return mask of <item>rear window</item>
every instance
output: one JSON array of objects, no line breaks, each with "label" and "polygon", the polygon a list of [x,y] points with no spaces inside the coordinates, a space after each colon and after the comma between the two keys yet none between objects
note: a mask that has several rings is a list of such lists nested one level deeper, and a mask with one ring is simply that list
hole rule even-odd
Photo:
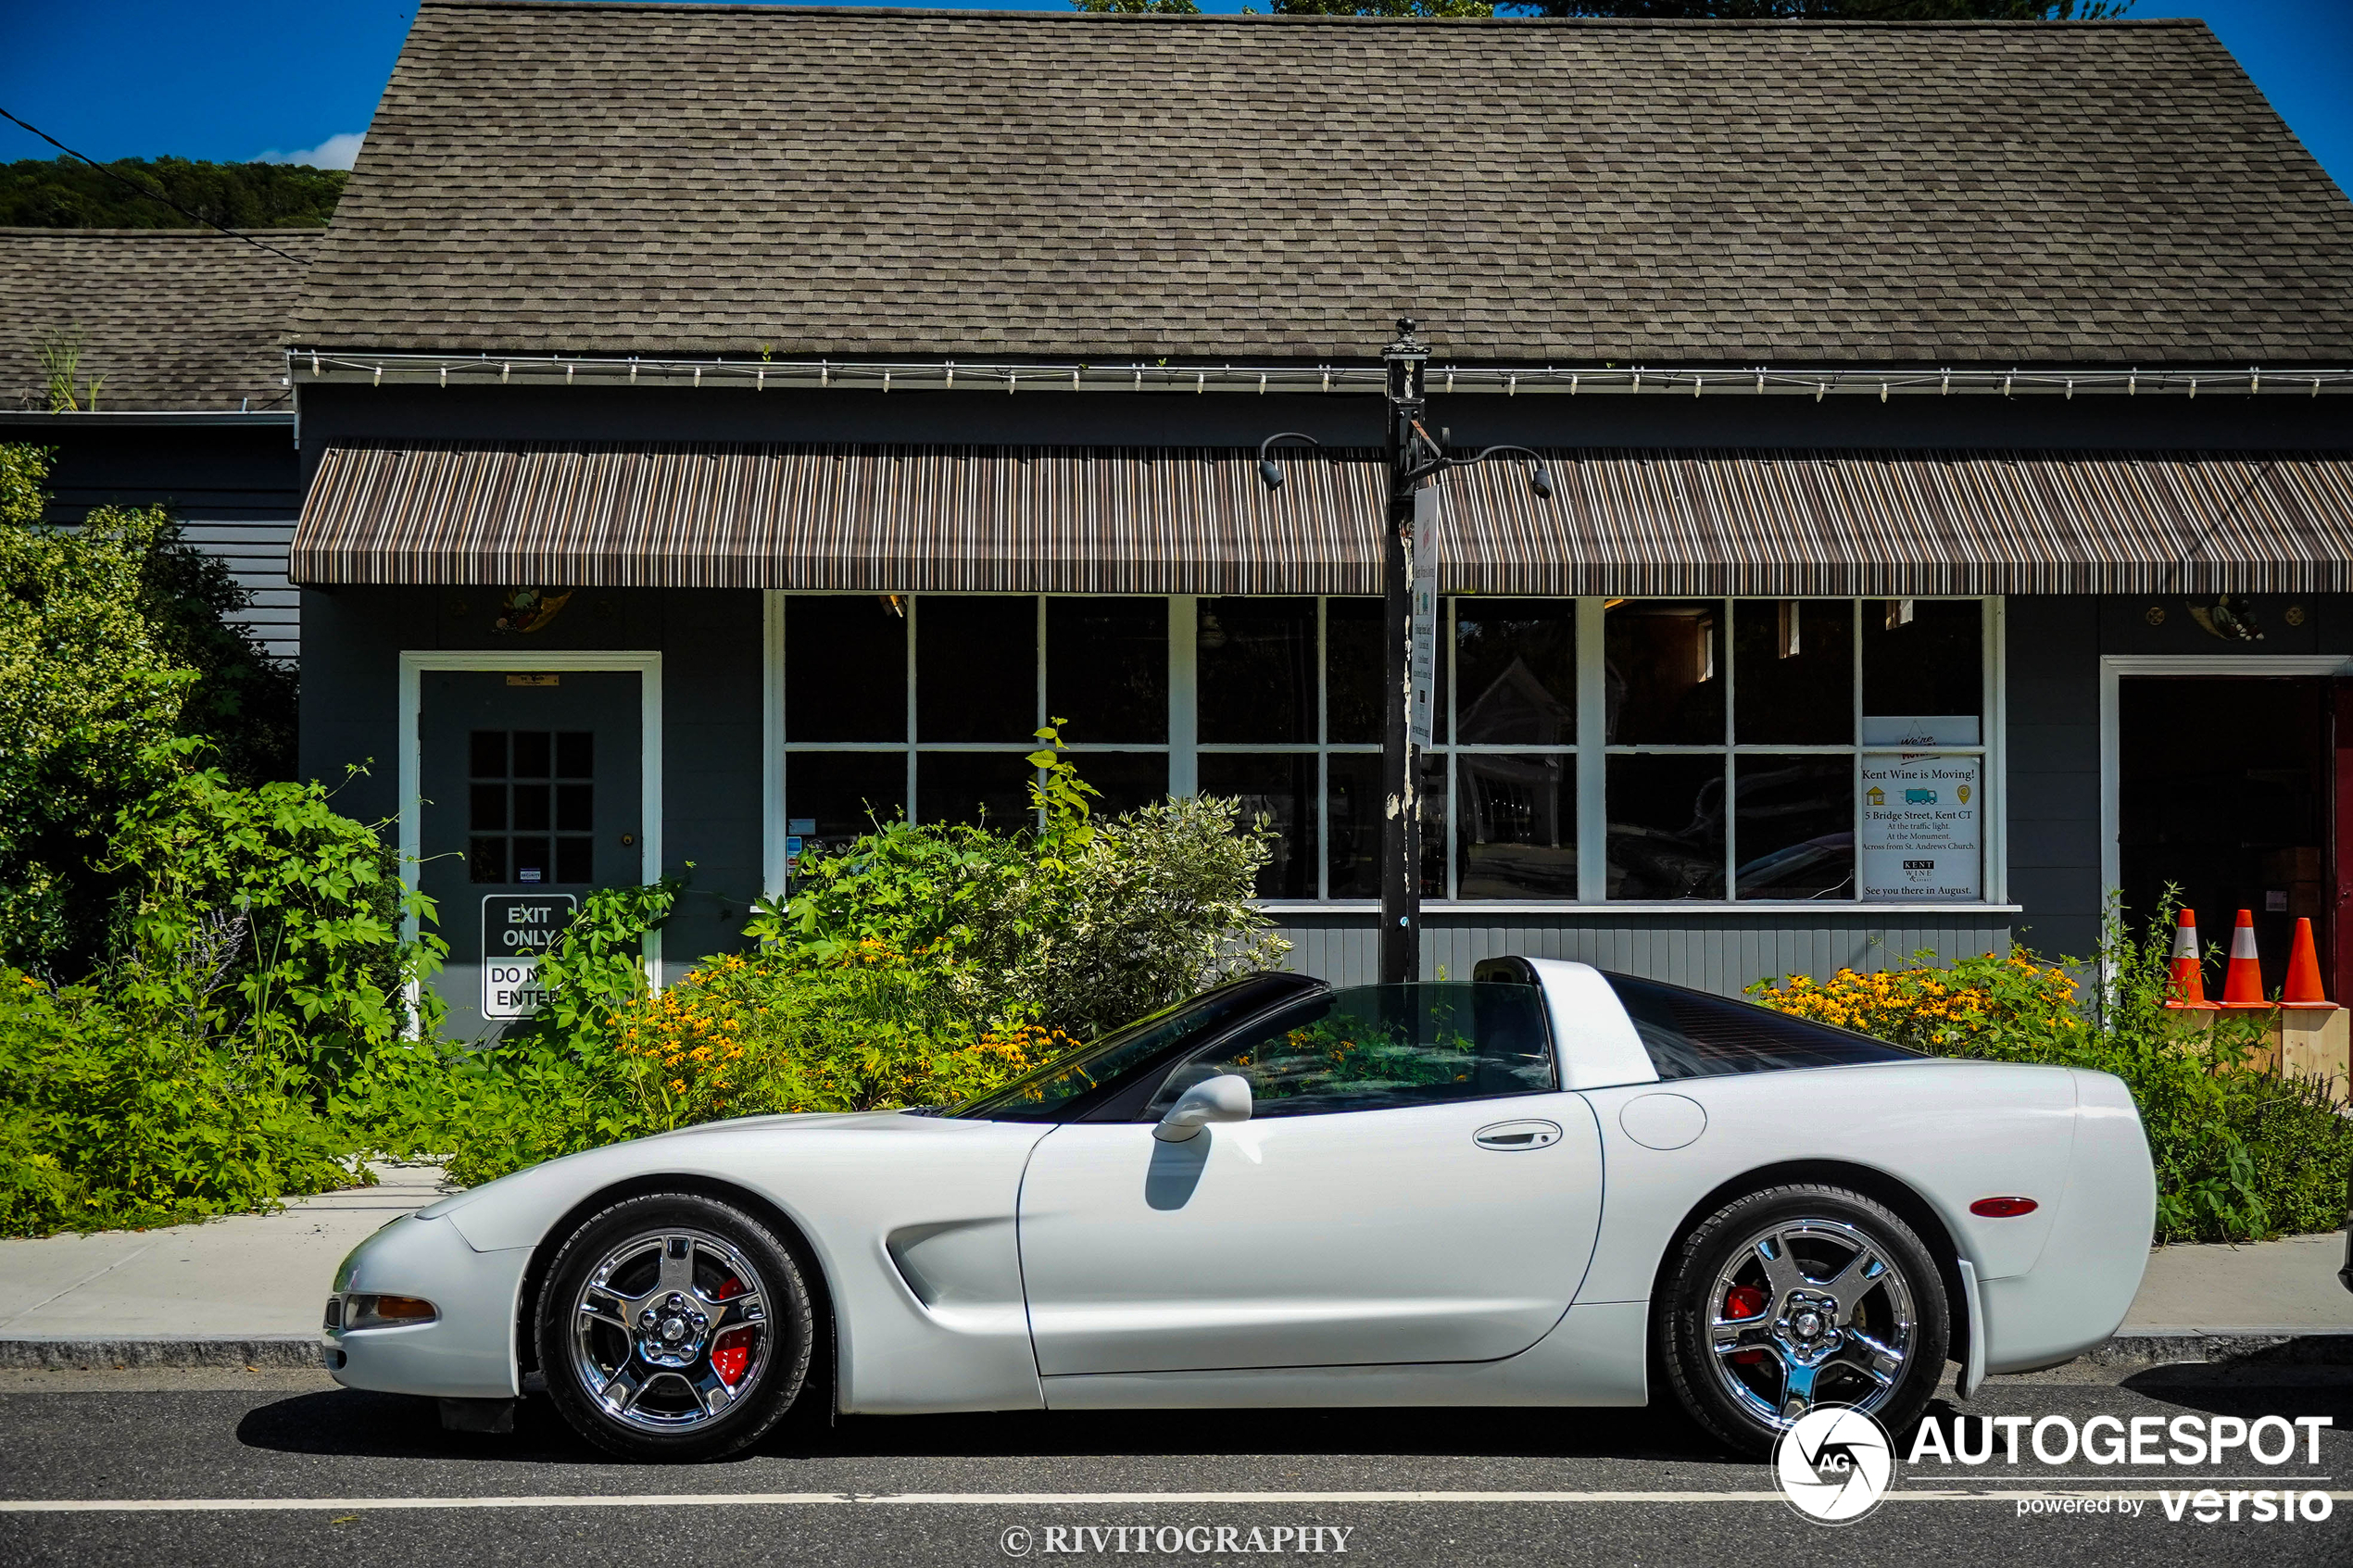
[{"label": "rear window", "polygon": [[1604,974],[1629,1016],[1660,1079],[1668,1080],[1750,1073],[1919,1060],[1919,1053],[1843,1030],[1791,1017],[1763,1007],[1673,985],[1615,974]]}]

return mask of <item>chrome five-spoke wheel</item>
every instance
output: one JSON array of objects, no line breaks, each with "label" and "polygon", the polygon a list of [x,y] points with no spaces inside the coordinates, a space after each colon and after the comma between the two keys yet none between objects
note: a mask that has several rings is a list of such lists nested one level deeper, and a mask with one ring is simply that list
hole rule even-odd
[{"label": "chrome five-spoke wheel", "polygon": [[738,1207],[698,1194],[674,1193],[627,1198],[587,1220],[571,1234],[550,1267],[537,1304],[537,1348],[549,1399],[580,1434],[616,1452],[644,1460],[707,1458],[741,1449],[773,1426],[799,1398],[811,1366],[814,1323],[809,1290],[794,1254],[769,1225]]},{"label": "chrome five-spoke wheel", "polygon": [[606,1253],[578,1288],[573,1322],[573,1370],[607,1414],[626,1424],[659,1433],[690,1429],[724,1413],[764,1373],[767,1360],[766,1294],[760,1273],[738,1250],[715,1236],[694,1230],[668,1230],[632,1237]]},{"label": "chrome five-spoke wheel", "polygon": [[1849,1406],[1873,1414],[1893,1431],[1909,1426],[1932,1395],[1949,1348],[1951,1327],[1944,1281],[1934,1256],[1907,1221],[1876,1198],[1839,1185],[1795,1184],[1759,1190],[1730,1201],[1692,1226],[1671,1257],[1654,1305],[1654,1336],[1668,1382],[1693,1419],[1733,1448],[1761,1452],[1797,1418],[1819,1405]]},{"label": "chrome five-spoke wheel", "polygon": [[1717,1272],[1708,1328],[1714,1373],[1725,1392],[1767,1421],[1791,1422],[1819,1402],[1845,1405],[1874,1412],[1898,1387],[1918,1336],[1912,1289],[1905,1273],[1878,1244],[1854,1224],[1828,1218],[1802,1218],[1768,1224],[1750,1235]]}]

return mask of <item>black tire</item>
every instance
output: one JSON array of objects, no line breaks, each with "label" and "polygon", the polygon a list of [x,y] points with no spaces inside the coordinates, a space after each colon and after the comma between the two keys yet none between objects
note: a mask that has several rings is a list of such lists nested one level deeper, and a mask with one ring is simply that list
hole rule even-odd
[{"label": "black tire", "polygon": [[[1790,1185],[1757,1191],[1727,1204],[1696,1224],[1676,1248],[1653,1307],[1652,1334],[1666,1377],[1686,1411],[1707,1432],[1739,1452],[1766,1453],[1798,1409],[1809,1404],[1844,1404],[1865,1409],[1894,1434],[1916,1422],[1938,1385],[1950,1340],[1949,1307],[1936,1260],[1908,1223],[1879,1202],[1852,1190],[1821,1185]],[[1902,1351],[1893,1365],[1884,1351]]]},{"label": "black tire", "polygon": [[694,1194],[657,1194],[623,1200],[590,1217],[567,1238],[549,1268],[535,1315],[535,1342],[548,1396],[572,1426],[591,1442],[623,1458],[658,1461],[708,1461],[756,1442],[791,1410],[808,1386],[815,1333],[810,1291],[793,1253],[764,1223],[731,1205]]}]

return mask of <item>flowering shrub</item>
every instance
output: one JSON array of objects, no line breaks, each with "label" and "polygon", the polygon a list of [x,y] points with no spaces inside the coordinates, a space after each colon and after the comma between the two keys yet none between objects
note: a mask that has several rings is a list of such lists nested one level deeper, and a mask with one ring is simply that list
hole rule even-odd
[{"label": "flowering shrub", "polygon": [[2353,1120],[2340,1114],[2324,1084],[2264,1072],[2253,1060],[2264,1017],[2224,1015],[2209,1028],[2195,1028],[2165,1007],[2174,909],[2169,898],[2137,939],[2112,910],[2101,956],[2110,985],[2107,996],[2085,996],[2069,968],[2038,960],[2021,947],[2006,957],[1988,954],[1938,969],[1923,952],[1910,968],[1866,974],[1845,968],[1823,983],[1800,974],[1760,982],[1748,991],[1765,1005],[1937,1055],[2084,1067],[2112,1073],[2128,1084],[2139,1109],[2158,1176],[2157,1241],[2226,1241],[2334,1229],[2342,1223],[2348,1167],[2353,1165]]}]

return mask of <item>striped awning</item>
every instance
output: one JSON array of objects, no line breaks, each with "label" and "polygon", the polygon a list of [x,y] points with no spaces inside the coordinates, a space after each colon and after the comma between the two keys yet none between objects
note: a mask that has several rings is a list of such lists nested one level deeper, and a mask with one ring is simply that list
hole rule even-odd
[{"label": "striped awning", "polygon": [[[294,542],[290,575],[298,583],[1164,594],[1377,593],[1383,472],[1372,450],[1277,448],[1288,482],[1265,492],[1249,448],[450,443],[331,445],[321,459]],[[1449,590],[1537,595],[1894,596],[2348,591],[2353,588],[2353,453],[1578,449],[1549,454],[1554,498],[1535,498],[1520,464],[1493,463],[1447,475],[1434,544]]]}]

